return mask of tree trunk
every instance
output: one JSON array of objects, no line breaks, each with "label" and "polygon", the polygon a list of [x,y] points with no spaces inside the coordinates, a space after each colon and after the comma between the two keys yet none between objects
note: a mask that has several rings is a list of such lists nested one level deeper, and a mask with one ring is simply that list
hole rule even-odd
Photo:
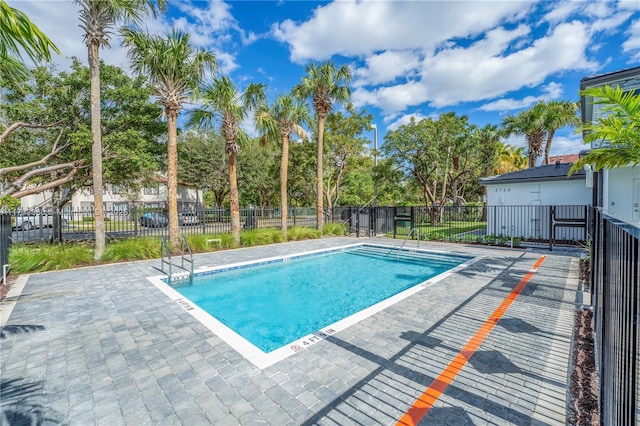
[{"label": "tree trunk", "polygon": [[323,213],[323,143],[323,139],[325,116],[319,113],[318,118],[318,131],[317,154],[317,194],[316,203],[317,229],[322,233],[324,220]]},{"label": "tree trunk", "polygon": [[555,131],[553,130],[549,130],[545,146],[544,157],[545,164],[549,165],[550,150]]},{"label": "tree trunk", "polygon": [[531,150],[530,149],[529,156],[529,163],[528,167],[531,168],[535,168],[536,166],[537,161],[537,157],[535,153]]},{"label": "tree trunk", "polygon": [[91,114],[92,150],[92,173],[94,197],[95,242],[94,259],[99,260],[104,253],[105,247],[105,228],[103,204],[103,179],[101,129],[100,81],[99,58],[99,43],[91,43],[88,47],[88,58],[90,70],[90,92]]},{"label": "tree trunk", "polygon": [[166,112],[168,119],[168,139],[167,143],[168,161],[168,172],[167,187],[168,191],[167,200],[168,211],[169,233],[169,241],[174,251],[180,249],[180,233],[178,217],[177,200],[177,120],[178,112],[173,110],[167,110]]},{"label": "tree trunk", "polygon": [[241,227],[240,222],[239,195],[237,183],[237,170],[236,153],[233,149],[229,151],[229,176],[230,192],[229,190],[230,204],[231,234],[232,233],[234,244],[236,247],[240,245],[240,231]]},{"label": "tree trunk", "polygon": [[288,204],[287,193],[288,171],[289,140],[289,135],[284,135],[282,138],[282,153],[280,169],[280,186],[281,208],[281,227],[285,240],[287,239],[288,222],[287,224],[288,216]]}]

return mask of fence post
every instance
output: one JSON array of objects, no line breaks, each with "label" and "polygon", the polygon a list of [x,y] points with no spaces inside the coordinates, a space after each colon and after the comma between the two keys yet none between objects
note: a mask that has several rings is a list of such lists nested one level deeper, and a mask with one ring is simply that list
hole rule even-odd
[{"label": "fence post", "polygon": [[554,222],[555,210],[555,206],[550,206],[549,215],[549,250],[552,251],[553,244],[555,237],[555,228],[553,222]]},{"label": "fence post", "polygon": [[[7,213],[0,214],[0,268],[4,269],[4,265],[9,264],[9,251],[11,244],[12,228],[11,219],[11,215]],[[6,286],[6,281],[2,283]]]},{"label": "fence post", "polygon": [[[415,217],[416,213],[415,209],[418,207],[412,206],[410,208],[410,227],[409,231],[410,233],[411,229],[414,229],[415,225]],[[415,239],[415,234],[414,237]]]}]

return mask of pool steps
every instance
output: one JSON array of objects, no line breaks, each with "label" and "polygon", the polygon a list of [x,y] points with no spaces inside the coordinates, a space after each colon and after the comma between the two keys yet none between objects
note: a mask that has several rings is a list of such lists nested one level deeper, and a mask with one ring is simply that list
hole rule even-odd
[{"label": "pool steps", "polygon": [[446,255],[421,251],[417,251],[413,249],[405,249],[401,251],[397,248],[393,248],[389,250],[378,247],[370,246],[364,246],[353,252],[351,252],[355,255],[367,256],[382,259],[390,259],[405,262],[412,262],[410,263],[423,262],[427,258],[432,261],[437,261],[446,264],[454,262],[461,257],[457,256]]}]

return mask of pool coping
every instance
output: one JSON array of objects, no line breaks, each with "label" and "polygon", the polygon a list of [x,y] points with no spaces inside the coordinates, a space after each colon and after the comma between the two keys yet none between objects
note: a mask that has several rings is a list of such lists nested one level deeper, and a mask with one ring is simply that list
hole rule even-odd
[{"label": "pool coping", "polygon": [[[145,278],[181,308],[192,316],[213,333],[218,336],[247,360],[260,369],[264,369],[291,356],[392,306],[399,302],[404,300],[481,260],[483,256],[473,256],[455,255],[459,257],[468,257],[468,260],[456,266],[355,313],[295,340],[270,352],[266,353],[191,301],[176,290],[166,281],[167,275],[149,276]],[[302,258],[324,253],[340,252],[351,248],[367,246],[393,250],[399,249],[387,245],[366,242],[348,244],[328,249],[309,250],[293,255],[274,256],[212,267],[206,266],[195,269],[193,275],[200,275],[284,261],[293,258]],[[404,250],[409,253],[414,252],[429,254],[450,255],[445,251],[412,247]]]}]

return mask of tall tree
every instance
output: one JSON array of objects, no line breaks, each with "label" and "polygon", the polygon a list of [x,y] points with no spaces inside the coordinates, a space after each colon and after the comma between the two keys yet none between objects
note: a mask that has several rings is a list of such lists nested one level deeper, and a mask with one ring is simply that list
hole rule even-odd
[{"label": "tall tree", "polygon": [[[74,190],[91,186],[90,81],[90,70],[74,58],[69,71],[58,73],[47,67],[36,67],[30,71],[31,77],[18,88],[6,88],[0,106],[0,114],[13,124],[0,135],[0,178],[12,183],[4,187],[0,195],[10,195],[17,198],[58,188],[63,185],[68,191],[61,191],[65,196],[58,199],[46,197],[54,207],[62,206],[70,198]],[[164,124],[158,119],[161,109],[150,101],[152,90],[143,77],[131,78],[120,68],[101,64],[103,82],[101,86],[103,138],[105,142],[104,157],[105,183],[133,189],[145,177],[157,171],[160,145],[157,141],[158,137],[166,132]]]},{"label": "tall tree", "polygon": [[549,159],[552,141],[557,130],[566,126],[578,126],[580,123],[580,119],[577,114],[578,110],[578,103],[570,101],[553,101],[546,103],[545,108],[544,126],[547,134],[544,151],[544,164],[549,164]]},{"label": "tall tree", "polygon": [[543,144],[546,136],[545,119],[546,108],[544,102],[538,102],[535,106],[516,115],[508,115],[503,119],[502,126],[505,137],[512,135],[524,135],[527,143],[528,148],[529,168],[536,167],[538,158],[542,155]]},{"label": "tall tree", "polygon": [[451,182],[456,179],[459,174],[466,173],[467,167],[460,162],[461,153],[466,151],[476,152],[471,145],[475,140],[469,137],[470,129],[467,116],[457,116],[453,113],[444,113],[436,120],[429,118],[416,122],[414,118],[407,124],[387,133],[382,149],[385,154],[392,160],[396,168],[402,171],[409,180],[414,182],[420,187],[425,205],[429,211],[431,223],[436,223],[451,191]]},{"label": "tall tree", "polygon": [[247,137],[241,130],[239,126],[242,121],[249,116],[250,112],[266,101],[263,84],[255,83],[250,83],[242,93],[239,90],[230,78],[226,76],[221,76],[213,79],[212,83],[202,86],[200,92],[200,98],[205,107],[191,111],[190,125],[196,125],[206,128],[212,128],[219,127],[226,144],[225,149],[228,159],[230,190],[229,194],[231,219],[231,229],[235,246],[240,245],[240,223],[239,196],[237,180],[237,163],[238,141]]},{"label": "tall tree", "polygon": [[124,41],[134,70],[139,74],[148,76],[155,91],[157,102],[163,106],[168,126],[167,155],[167,198],[169,225],[169,239],[174,249],[180,247],[180,233],[177,206],[177,120],[184,103],[203,78],[206,70],[214,71],[216,64],[215,56],[210,52],[195,48],[190,42],[189,34],[176,30],[169,32],[164,37],[137,32],[131,28],[123,28]]},{"label": "tall tree", "polygon": [[[88,50],[88,61],[91,74],[91,114],[92,156],[95,229],[95,247],[94,256],[96,260],[100,259],[105,250],[105,230],[103,204],[103,162],[101,125],[100,78],[100,67],[99,50],[101,46],[109,48],[109,37],[114,25],[119,21],[125,21],[139,23],[142,17],[148,13],[156,14],[155,2],[148,0],[73,0],[80,8],[79,17],[84,34],[84,40]],[[164,8],[164,0],[156,0],[159,6]]]},{"label": "tall tree", "polygon": [[[363,109],[358,111],[351,104],[347,104],[344,112],[332,112],[327,115],[325,137],[326,165],[324,173],[324,188],[327,205],[331,214],[332,208],[340,202],[343,185],[348,177],[349,183],[359,186],[360,190],[352,191],[363,195],[362,184],[368,181],[374,184],[371,176],[372,164],[368,162],[366,149],[369,139],[361,136],[371,128],[372,116]],[[367,163],[367,171],[371,177],[367,180],[359,176],[363,171],[363,163]],[[364,204],[373,201],[371,196],[361,203]]]},{"label": "tall tree", "polygon": [[300,83],[293,88],[294,95],[302,99],[311,98],[313,108],[316,113],[318,122],[317,135],[317,184],[316,203],[317,229],[322,231],[324,219],[323,210],[323,158],[324,150],[323,145],[324,125],[327,114],[332,111],[335,103],[340,104],[345,103],[350,98],[350,90],[348,86],[351,79],[351,70],[344,64],[338,70],[330,60],[320,65],[313,63],[306,66],[306,74]]},{"label": "tall tree", "polygon": [[261,209],[263,216],[268,215],[271,211],[264,211],[266,207],[276,206],[278,202],[278,185],[273,184],[278,180],[280,169],[281,151],[279,146],[274,144],[265,144],[260,136],[242,141],[238,155],[238,181],[242,183],[239,189],[239,196],[240,204],[246,206],[256,206]]},{"label": "tall tree", "polygon": [[179,179],[199,189],[209,191],[213,196],[217,208],[222,208],[229,189],[228,176],[227,172],[228,168],[224,150],[225,144],[224,140],[220,134],[215,132],[189,130],[178,135],[178,153],[180,160],[178,167],[178,175]]},{"label": "tall tree", "polygon": [[302,138],[306,138],[306,133],[302,126],[309,123],[310,120],[309,111],[306,105],[289,95],[281,95],[276,99],[272,105],[265,105],[256,112],[256,125],[259,130],[263,132],[264,136],[262,140],[266,142],[280,142],[282,152],[280,166],[280,193],[281,215],[281,227],[286,239],[288,222],[288,209],[287,190],[288,174],[289,152],[289,144],[292,134]]},{"label": "tall tree", "polygon": [[27,70],[22,60],[21,49],[35,64],[44,59],[48,63],[51,59],[51,51],[61,54],[53,42],[21,11],[7,5],[4,0],[0,0],[0,77],[4,78],[9,84],[15,85],[18,81],[27,77]]},{"label": "tall tree", "polygon": [[582,124],[582,129],[585,143],[601,142],[603,146],[592,150],[586,155],[573,164],[569,173],[573,173],[587,165],[593,165],[595,171],[605,168],[625,167],[630,165],[636,168],[640,163],[640,94],[636,94],[633,90],[625,93],[620,87],[614,87],[605,86],[597,88],[591,88],[582,92],[582,96],[590,96],[594,98],[594,103],[602,105],[601,114],[595,122]]}]

